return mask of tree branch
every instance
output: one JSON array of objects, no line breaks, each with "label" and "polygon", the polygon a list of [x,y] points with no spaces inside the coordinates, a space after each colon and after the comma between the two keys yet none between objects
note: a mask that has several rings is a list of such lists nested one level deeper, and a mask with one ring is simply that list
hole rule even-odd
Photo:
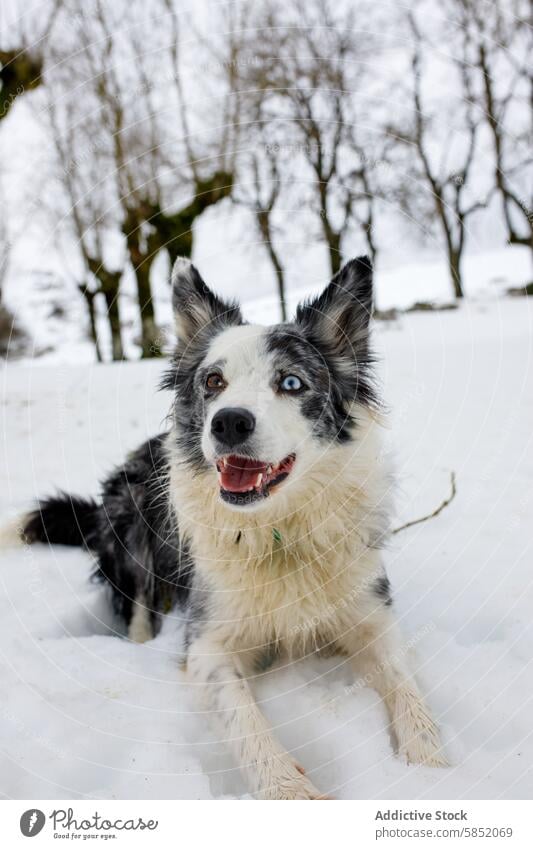
[{"label": "tree branch", "polygon": [[456,495],[457,490],[456,487],[456,476],[454,470],[450,474],[451,491],[448,497],[442,501],[440,505],[435,510],[429,514],[419,518],[410,521],[392,530],[390,534],[396,534],[408,528],[436,517],[452,502]]}]

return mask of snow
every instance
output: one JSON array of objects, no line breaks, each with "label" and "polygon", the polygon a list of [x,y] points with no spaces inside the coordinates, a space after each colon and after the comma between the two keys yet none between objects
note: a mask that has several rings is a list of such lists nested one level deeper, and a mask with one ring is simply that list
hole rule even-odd
[{"label": "snow", "polygon": [[[443,730],[452,767],[439,771],[405,765],[394,756],[383,706],[372,689],[350,689],[351,677],[340,659],[315,659],[277,667],[256,680],[255,692],[278,735],[321,789],[341,798],[530,798],[533,791],[531,715],[532,601],[530,512],[533,472],[531,441],[533,413],[531,308],[526,298],[469,301],[456,311],[406,315],[393,324],[378,323],[376,334],[385,394],[391,410],[387,441],[395,450],[399,485],[397,524],[432,511],[448,493],[451,469],[457,474],[457,497],[440,516],[393,537],[385,558],[395,594],[395,603],[419,679]],[[246,787],[178,666],[182,629],[178,610],[168,616],[160,636],[143,646],[129,644],[111,613],[105,589],[89,582],[90,558],[79,550],[37,547],[2,552],[0,608],[2,687],[0,698],[0,793],[15,798],[213,798],[246,796]],[[81,493],[97,492],[98,480],[131,449],[164,426],[170,397],[154,390],[164,362],[150,361],[99,366],[79,364],[11,364],[2,371],[3,486],[0,495],[0,515],[5,518],[27,507],[33,498],[58,486]]]}]

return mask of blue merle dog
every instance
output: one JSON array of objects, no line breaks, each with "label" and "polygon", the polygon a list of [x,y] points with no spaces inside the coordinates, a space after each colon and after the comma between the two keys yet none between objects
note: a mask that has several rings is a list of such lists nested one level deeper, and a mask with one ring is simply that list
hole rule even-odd
[{"label": "blue merle dog", "polygon": [[372,299],[372,266],[363,256],[347,263],[319,296],[300,305],[292,322],[268,327],[245,323],[237,303],[226,302],[210,290],[190,261],[179,258],[173,269],[172,286],[178,343],[162,387],[174,394],[171,431],[150,439],[105,481],[98,502],[66,495],[45,500],[24,519],[18,535],[26,540],[85,546],[97,559],[97,575],[110,585],[117,613],[125,619],[131,639],[141,642],[153,637],[165,612],[179,604],[186,610],[186,672],[201,688],[257,798],[314,799],[323,797],[274,736],[253,697],[248,678],[270,657],[296,658],[318,651],[342,653],[386,702],[399,753],[409,762],[440,766],[446,763],[436,725],[422,699],[404,654],[380,553],[386,536],[390,482],[381,444],[381,414],[373,377],[369,327]]}]

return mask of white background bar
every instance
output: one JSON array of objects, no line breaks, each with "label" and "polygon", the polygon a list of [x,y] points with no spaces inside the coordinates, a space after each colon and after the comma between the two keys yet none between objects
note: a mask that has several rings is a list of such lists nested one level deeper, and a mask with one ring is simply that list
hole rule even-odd
[{"label": "white background bar", "polygon": [[[484,845],[488,849],[499,847],[531,849],[533,845],[533,826],[531,820],[531,803],[526,801],[438,801],[424,802],[402,801],[353,801],[314,803],[211,801],[28,801],[8,801],[0,802],[1,842],[3,846],[42,847],[68,845],[172,846],[181,849],[228,846],[234,849],[288,849],[292,846],[308,849],[366,849],[370,846],[383,847],[471,847]],[[44,819],[44,824],[38,834],[24,836],[20,823],[22,817],[26,831],[31,818],[36,830]],[[133,830],[124,825],[139,826]]]}]

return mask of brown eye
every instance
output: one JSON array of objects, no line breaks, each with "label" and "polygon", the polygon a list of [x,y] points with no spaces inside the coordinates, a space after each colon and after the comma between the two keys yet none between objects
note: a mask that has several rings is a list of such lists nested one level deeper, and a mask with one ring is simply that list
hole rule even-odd
[{"label": "brown eye", "polygon": [[219,390],[225,388],[225,383],[222,377],[217,373],[212,373],[207,376],[206,381],[206,388],[212,390]]}]

